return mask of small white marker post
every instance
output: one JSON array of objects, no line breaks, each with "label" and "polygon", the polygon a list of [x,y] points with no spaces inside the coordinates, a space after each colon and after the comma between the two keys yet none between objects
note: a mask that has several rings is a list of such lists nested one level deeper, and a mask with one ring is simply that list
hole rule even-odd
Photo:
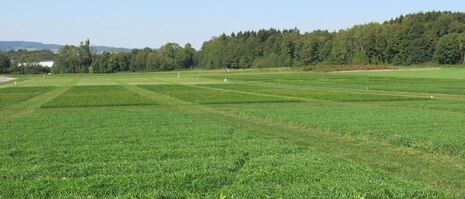
[{"label": "small white marker post", "polygon": [[17,81],[15,79],[14,85],[15,83],[15,87],[17,87]]},{"label": "small white marker post", "polygon": [[177,78],[180,78],[180,73],[178,71]]}]

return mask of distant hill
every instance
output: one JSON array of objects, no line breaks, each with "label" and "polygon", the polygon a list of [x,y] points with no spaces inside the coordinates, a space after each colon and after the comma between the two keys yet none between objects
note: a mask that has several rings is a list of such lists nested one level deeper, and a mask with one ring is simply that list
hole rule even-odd
[{"label": "distant hill", "polygon": [[[52,44],[46,44],[39,42],[17,41],[0,41],[0,51],[7,51],[23,49],[30,50],[42,50],[47,49],[55,52],[64,45]],[[128,48],[117,48],[105,46],[93,46],[93,48],[95,48],[97,52],[111,51],[116,52],[121,52],[119,51],[128,52],[132,50]]]}]

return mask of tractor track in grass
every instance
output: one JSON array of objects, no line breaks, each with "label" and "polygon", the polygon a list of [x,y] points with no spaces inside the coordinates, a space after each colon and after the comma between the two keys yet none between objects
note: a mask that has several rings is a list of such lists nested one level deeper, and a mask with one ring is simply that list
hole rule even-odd
[{"label": "tractor track in grass", "polygon": [[298,126],[294,126],[288,123],[271,121],[255,116],[244,116],[228,111],[221,110],[212,106],[195,104],[155,92],[143,89],[133,85],[128,85],[123,82],[118,81],[118,83],[122,83],[125,88],[139,95],[157,100],[162,105],[167,105],[172,108],[180,109],[196,117],[211,120],[237,128],[249,129],[253,132],[271,137],[276,139],[280,139],[296,145],[306,146],[318,151],[339,156],[360,164],[384,170],[407,179],[432,185],[445,190],[453,197],[465,197],[465,170],[463,166],[465,162],[463,159],[440,154],[435,154],[412,148],[394,145],[383,141],[374,141],[362,137],[342,136],[329,130],[325,131],[305,128]]},{"label": "tractor track in grass", "polygon": [[[67,91],[72,88],[72,85],[75,85],[79,80],[70,80],[70,86],[55,87],[55,88],[49,91],[35,96],[28,99],[15,104],[12,104],[2,108],[0,111],[0,122],[6,121],[25,115],[29,114],[41,108],[42,105],[50,101],[59,96]],[[32,79],[29,79],[22,82],[23,85],[26,82],[32,81]]]},{"label": "tractor track in grass", "polygon": [[24,115],[31,113],[38,109],[44,104],[49,101],[59,96],[72,87],[58,87],[49,91],[35,96],[23,101],[4,107],[0,111],[0,121],[5,121]]}]

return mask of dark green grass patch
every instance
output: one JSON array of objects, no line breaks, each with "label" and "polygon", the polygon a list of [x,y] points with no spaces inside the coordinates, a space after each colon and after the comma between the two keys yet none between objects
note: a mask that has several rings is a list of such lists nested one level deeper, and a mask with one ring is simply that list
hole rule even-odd
[{"label": "dark green grass patch", "polygon": [[436,101],[433,103],[420,103],[411,105],[411,107],[423,109],[437,110],[442,111],[458,112],[465,113],[465,103],[463,102],[448,102],[440,101]]},{"label": "dark green grass patch", "polygon": [[121,86],[114,86],[77,86],[73,87],[69,90],[60,96],[45,104],[41,107],[49,108],[62,107],[87,107],[110,106],[124,106],[147,105],[152,105],[157,103],[152,100],[143,97],[131,92]]},{"label": "dark green grass patch", "polygon": [[404,96],[386,95],[370,94],[368,90],[367,93],[352,93],[346,92],[328,91],[312,89],[298,89],[274,87],[257,86],[253,85],[239,84],[209,84],[207,85],[202,85],[208,87],[244,91],[261,93],[278,95],[298,97],[316,99],[336,101],[343,102],[353,102],[376,101],[395,101],[418,100],[427,100],[431,98],[408,97]]},{"label": "dark green grass patch", "polygon": [[430,110],[424,110],[401,107],[385,107],[377,106],[347,105],[343,106],[337,105],[312,105],[308,106],[267,107],[253,108],[245,108],[237,111],[241,114],[254,115],[277,121],[283,121],[292,125],[303,126],[307,128],[318,129],[328,129],[332,131],[347,135],[352,135],[384,140],[400,145],[417,148],[436,153],[441,153],[448,154],[453,156],[458,155],[465,158],[465,130],[462,125],[465,124],[465,114],[456,112],[449,112]]},{"label": "dark green grass patch", "polygon": [[249,103],[262,103],[285,102],[294,102],[298,100],[285,99],[285,98],[265,96],[248,94],[237,93],[228,91],[214,90],[196,87],[180,85],[140,85],[139,87],[173,97],[183,100],[199,104],[226,104]]},{"label": "dark green grass patch", "polygon": [[294,198],[300,196],[341,197],[370,196],[382,198],[401,197],[443,197],[439,192],[425,185],[401,179],[385,172],[363,166],[281,141],[255,134],[245,129],[236,129],[214,121],[198,118],[192,115],[176,110],[157,107],[120,107],[104,109],[78,108],[58,111],[54,109],[43,109],[30,115],[0,125],[0,176],[0,198],[53,198],[60,197],[69,198],[92,197],[101,198],[114,197],[185,198],[218,197],[222,195],[242,197],[253,196],[261,197]]},{"label": "dark green grass patch", "polygon": [[46,92],[51,90],[54,87],[7,87],[9,88],[4,88],[0,89],[0,107],[5,106],[19,102],[28,99],[32,97]]}]

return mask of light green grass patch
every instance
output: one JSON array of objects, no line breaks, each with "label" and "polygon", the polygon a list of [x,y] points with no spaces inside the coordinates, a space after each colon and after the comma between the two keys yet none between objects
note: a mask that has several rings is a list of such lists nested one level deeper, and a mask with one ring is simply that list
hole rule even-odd
[{"label": "light green grass patch", "polygon": [[26,80],[23,82],[18,82],[18,86],[26,87],[43,86],[51,86],[58,87],[67,86],[71,86],[75,85],[76,82],[79,81],[79,78],[71,76],[72,77],[58,76],[55,75],[49,76],[47,74],[45,78],[41,77],[31,77]]},{"label": "light green grass patch", "polygon": [[41,106],[45,108],[70,107],[87,107],[110,106],[124,106],[147,105],[151,105],[158,104],[154,101],[143,97],[131,92],[120,86],[113,85],[115,86],[76,86],[72,88],[60,96]]},{"label": "light green grass patch", "polygon": [[6,88],[1,88],[0,91],[0,107],[5,106],[12,104],[17,103],[21,101],[26,100],[32,97],[46,92],[51,90],[54,87],[8,87]]},{"label": "light green grass patch", "polygon": [[95,76],[97,77],[93,77],[81,78],[80,81],[75,85],[80,86],[97,85],[115,85],[115,83],[109,78],[101,77]]},{"label": "light green grass patch", "polygon": [[[465,79],[443,78],[433,78],[432,73],[429,78],[423,77],[415,77],[415,73],[411,72],[412,76],[401,76],[397,77],[383,76],[372,76],[364,74],[316,73],[309,72],[307,73],[290,73],[285,75],[277,74],[252,74],[246,75],[242,74],[238,75],[231,75],[230,78],[231,82],[247,82],[256,83],[279,84],[313,88],[347,89],[356,90],[367,90],[390,91],[412,92],[419,93],[431,93],[454,94],[465,94]],[[209,77],[216,80],[222,77],[213,76]],[[463,73],[460,69],[459,73]]]},{"label": "light green grass patch", "polygon": [[360,74],[373,77],[393,77],[416,78],[420,78],[443,79],[460,79],[464,80],[465,78],[465,71],[464,69],[452,68],[442,68],[438,70],[431,69],[433,70],[422,70],[402,71],[398,71],[376,72],[358,72],[353,74]]},{"label": "light green grass patch", "polygon": [[227,104],[250,103],[263,103],[286,102],[293,102],[298,101],[283,98],[266,96],[248,94],[238,93],[227,91],[205,89],[205,88],[194,87],[182,85],[140,85],[139,87],[183,100],[199,104]]},{"label": "light green grass patch", "polygon": [[326,129],[346,135],[362,136],[376,139],[387,140],[393,143],[403,146],[407,146],[437,153],[443,153],[451,155],[458,155],[465,158],[465,130],[462,124],[465,124],[465,114],[461,113],[429,110],[422,110],[399,107],[387,107],[355,105],[311,105],[306,107],[302,106],[273,107],[247,108],[239,108],[238,113],[248,115],[254,115],[272,120],[285,122],[291,125],[296,125],[314,129]]},{"label": "light green grass patch", "polygon": [[300,97],[305,98],[327,100],[343,102],[354,102],[377,101],[395,101],[418,100],[427,100],[431,98],[410,97],[402,96],[388,95],[370,94],[370,91],[366,91],[366,93],[356,93],[318,90],[316,89],[298,89],[278,87],[274,87],[258,86],[242,84],[210,84],[205,86],[215,88],[253,92],[286,96]]},{"label": "light green grass patch", "polygon": [[[230,186],[223,189],[227,196],[233,196],[237,198],[271,198],[284,196],[287,198],[299,198],[303,197],[308,198],[419,198],[440,197],[436,193],[432,193],[428,188],[422,189],[417,189],[416,185],[407,183],[387,175],[383,172],[369,169],[359,165],[355,165],[337,158],[319,156],[315,154],[307,153],[301,153],[299,154],[289,154],[283,155],[279,154],[271,156],[264,156],[250,160],[241,170],[237,175],[237,180]],[[416,192],[407,192],[402,189],[416,189]]]}]

